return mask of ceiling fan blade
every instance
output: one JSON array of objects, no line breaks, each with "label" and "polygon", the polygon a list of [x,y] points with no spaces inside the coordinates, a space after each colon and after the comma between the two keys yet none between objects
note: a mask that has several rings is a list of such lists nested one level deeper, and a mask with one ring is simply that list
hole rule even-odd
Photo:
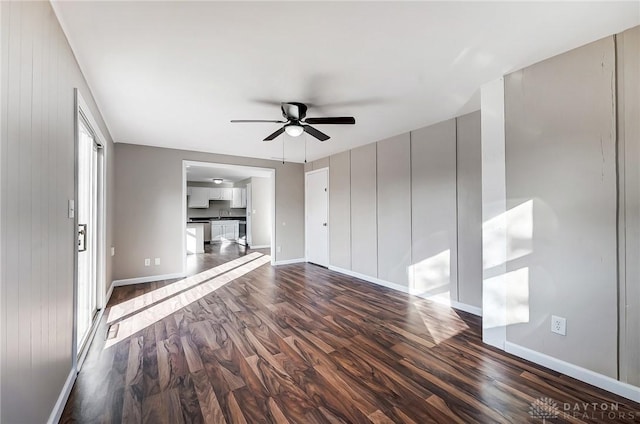
[{"label": "ceiling fan blade", "polygon": [[232,120],[229,122],[234,123],[287,123],[287,121],[275,120]]},{"label": "ceiling fan blade", "polygon": [[270,135],[266,137],[263,141],[269,141],[273,140],[280,135],[285,131],[284,127],[282,127]]},{"label": "ceiling fan blade", "polygon": [[355,117],[321,117],[319,118],[308,118],[303,122],[310,124],[355,124]]},{"label": "ceiling fan blade", "polygon": [[303,126],[305,132],[316,138],[321,141],[325,141],[329,139],[330,137],[322,132],[308,125],[304,125],[306,126]]}]

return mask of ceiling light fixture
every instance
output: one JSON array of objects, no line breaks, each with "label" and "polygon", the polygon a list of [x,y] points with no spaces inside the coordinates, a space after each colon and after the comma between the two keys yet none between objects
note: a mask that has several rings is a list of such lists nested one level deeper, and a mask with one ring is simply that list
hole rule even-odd
[{"label": "ceiling light fixture", "polygon": [[301,135],[304,131],[304,129],[301,125],[295,124],[290,124],[285,126],[285,130],[288,135],[292,137],[297,137]]},{"label": "ceiling light fixture", "polygon": [[223,179],[221,178],[215,178],[212,180],[214,184],[221,184],[223,181]]}]

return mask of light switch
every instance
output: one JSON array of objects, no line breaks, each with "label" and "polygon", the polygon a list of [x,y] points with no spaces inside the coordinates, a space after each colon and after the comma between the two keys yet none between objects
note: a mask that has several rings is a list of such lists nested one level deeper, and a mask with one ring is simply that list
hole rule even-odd
[{"label": "light switch", "polygon": [[70,199],[69,201],[68,199],[68,218],[73,219],[75,216],[75,204],[74,200]]}]

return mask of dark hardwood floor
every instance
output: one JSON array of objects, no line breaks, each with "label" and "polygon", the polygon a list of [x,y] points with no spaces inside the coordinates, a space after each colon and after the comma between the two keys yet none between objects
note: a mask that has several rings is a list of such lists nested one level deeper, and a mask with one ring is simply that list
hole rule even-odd
[{"label": "dark hardwood floor", "polygon": [[62,416],[61,422],[100,423],[420,423],[507,423],[544,422],[529,413],[545,413],[549,423],[640,422],[640,405],[481,344],[480,318],[307,264],[270,267],[266,250],[256,254],[237,245],[227,245],[190,258],[190,278],[116,288]]}]

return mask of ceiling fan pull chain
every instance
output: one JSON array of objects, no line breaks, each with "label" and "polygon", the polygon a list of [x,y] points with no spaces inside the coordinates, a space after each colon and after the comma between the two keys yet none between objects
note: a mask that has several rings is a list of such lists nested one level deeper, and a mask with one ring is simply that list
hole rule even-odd
[{"label": "ceiling fan pull chain", "polygon": [[282,141],[282,163],[285,164],[285,150],[284,148],[285,138],[283,133],[281,137]]},{"label": "ceiling fan pull chain", "polygon": [[307,161],[307,141],[306,132],[304,135],[304,162],[306,165]]}]

